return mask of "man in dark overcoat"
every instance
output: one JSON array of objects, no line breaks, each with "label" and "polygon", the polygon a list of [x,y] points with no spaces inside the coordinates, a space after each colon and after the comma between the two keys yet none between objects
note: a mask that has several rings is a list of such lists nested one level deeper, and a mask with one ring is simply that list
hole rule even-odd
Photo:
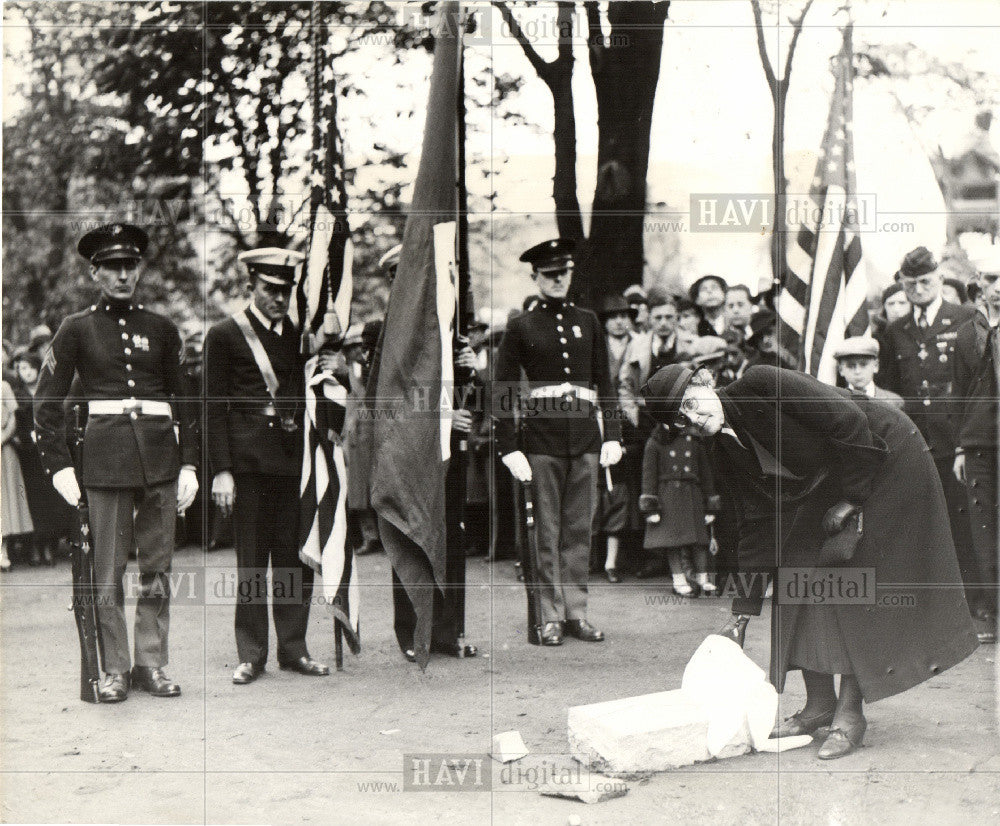
[{"label": "man in dark overcoat", "polygon": [[973,600],[978,568],[971,540],[965,491],[955,478],[953,471],[955,440],[951,411],[952,359],[959,328],[976,314],[973,308],[949,303],[942,298],[943,275],[933,255],[925,247],[919,247],[905,256],[897,276],[912,307],[912,312],[888,325],[881,340],[879,377],[881,386],[902,396],[905,402],[904,411],[920,430],[935,462],[946,500],[953,539],[961,570],[969,585],[968,597]]}]

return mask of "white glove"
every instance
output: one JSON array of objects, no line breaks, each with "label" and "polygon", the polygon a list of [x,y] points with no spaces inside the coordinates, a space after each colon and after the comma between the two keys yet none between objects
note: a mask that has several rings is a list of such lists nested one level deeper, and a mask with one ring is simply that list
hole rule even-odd
[{"label": "white glove", "polygon": [[224,516],[228,516],[232,513],[235,497],[235,488],[234,477],[230,471],[222,471],[214,476],[212,487],[212,495],[216,505],[218,506]]},{"label": "white glove", "polygon": [[186,465],[181,468],[178,479],[177,506],[177,512],[183,514],[192,503],[199,487],[196,471],[192,466]]},{"label": "white glove", "polygon": [[652,524],[658,524],[661,519],[660,515],[655,513],[646,515],[646,519],[647,523]]},{"label": "white glove", "polygon": [[616,441],[610,441],[602,443],[600,457],[600,466],[607,467],[617,464],[621,459],[623,455],[621,443]]},{"label": "white glove", "polygon": [[70,506],[75,507],[78,505],[82,495],[73,467],[66,467],[52,475],[52,484],[56,491],[67,501]]},{"label": "white glove", "polygon": [[519,451],[514,451],[502,457],[502,461],[517,481],[524,483],[532,481],[532,470],[527,458],[523,452]]}]

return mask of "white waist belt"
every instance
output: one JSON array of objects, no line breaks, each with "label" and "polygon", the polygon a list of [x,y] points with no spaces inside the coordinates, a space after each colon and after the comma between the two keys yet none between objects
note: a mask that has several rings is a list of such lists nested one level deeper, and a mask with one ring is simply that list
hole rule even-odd
[{"label": "white waist belt", "polygon": [[567,382],[559,385],[548,385],[531,389],[530,394],[531,398],[555,398],[567,395],[573,395],[592,404],[597,404],[597,393],[593,389],[579,386]]},{"label": "white waist belt", "polygon": [[173,417],[170,403],[162,401],[142,400],[127,399],[129,400],[97,400],[88,402],[88,411],[90,415],[113,415],[129,413],[139,413],[150,416],[160,416]]}]

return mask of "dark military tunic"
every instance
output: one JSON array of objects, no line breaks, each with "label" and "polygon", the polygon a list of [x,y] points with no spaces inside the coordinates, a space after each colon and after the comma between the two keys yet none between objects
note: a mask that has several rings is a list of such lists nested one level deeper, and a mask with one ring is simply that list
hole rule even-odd
[{"label": "dark military tunic", "polygon": [[[540,300],[533,309],[510,321],[499,350],[494,378],[494,414],[497,420],[497,444],[501,456],[520,449],[529,454],[570,457],[599,452],[602,442],[620,439],[620,424],[613,416],[616,398],[610,378],[604,333],[595,314],[570,302]],[[567,384],[597,392],[598,405],[572,394],[522,399],[525,444],[519,446],[512,411],[517,405],[516,387],[523,369],[531,390]],[[603,439],[597,423],[597,406],[605,417]]]},{"label": "dark military tunic", "polygon": [[953,457],[955,440],[948,414],[952,377],[952,359],[959,328],[975,314],[971,308],[942,302],[933,323],[924,330],[919,327],[912,314],[896,320],[886,328],[881,344],[878,384],[902,396],[905,401],[904,412],[917,424],[935,459]]},{"label": "dark military tunic", "polygon": [[[168,662],[169,588],[166,579],[173,553],[178,474],[182,463],[195,465],[198,457],[195,407],[183,400],[181,338],[175,325],[168,319],[132,303],[104,301],[66,319],[57,332],[41,372],[34,403],[35,427],[40,456],[50,475],[73,465],[66,439],[64,400],[77,379],[72,395],[88,403],[89,413],[82,448],[82,487],[86,489],[94,551],[94,572],[104,671],[119,674],[129,671],[130,659],[124,608],[123,578],[129,553],[137,550],[141,585],[136,607],[134,639],[135,665],[152,668],[162,667]],[[133,410],[112,413],[95,410],[93,402],[133,403]],[[170,406],[163,413],[142,404],[150,402]]]},{"label": "dark military tunic", "polygon": [[952,416],[952,363],[959,328],[975,315],[973,308],[942,302],[933,323],[923,330],[911,314],[896,320],[886,328],[880,354],[879,384],[904,397],[904,411],[917,426],[925,440],[937,467],[947,503],[952,535],[970,602],[974,597],[974,584],[979,577],[967,511],[966,493],[953,474],[954,451],[956,444]]},{"label": "dark military tunic", "polygon": [[[504,455],[522,449],[531,465],[537,531],[542,622],[586,619],[588,566],[593,518],[596,510],[598,455],[602,442],[620,439],[620,423],[612,416],[617,405],[609,372],[605,336],[596,315],[569,302],[542,299],[529,311],[511,321],[498,352],[493,399],[499,454]],[[517,411],[523,423],[523,445],[519,445],[512,411]],[[530,394],[522,398],[517,388],[523,370]],[[603,418],[603,432],[597,421],[599,411]]]},{"label": "dark military tunic", "polygon": [[[57,332],[41,372],[34,403],[36,433],[42,461],[50,475],[73,465],[67,445],[63,402],[77,373],[82,398],[88,402],[99,400],[139,400],[171,402],[173,416],[146,415],[139,412],[89,416],[83,448],[83,488],[137,488],[176,480],[181,463],[196,464],[198,457],[195,423],[190,406],[178,404],[183,395],[181,338],[176,326],[167,318],[136,305],[104,302],[67,317]],[[175,416],[181,423],[175,428]]]}]

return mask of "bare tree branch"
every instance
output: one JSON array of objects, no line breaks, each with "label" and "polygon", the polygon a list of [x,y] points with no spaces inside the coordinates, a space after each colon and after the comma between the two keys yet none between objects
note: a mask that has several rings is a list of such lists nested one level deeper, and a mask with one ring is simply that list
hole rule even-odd
[{"label": "bare tree branch", "polygon": [[549,63],[542,59],[525,34],[507,4],[503,2],[494,2],[494,6],[500,11],[502,17],[530,63],[537,74],[548,84],[551,67]]},{"label": "bare tree branch", "polygon": [[767,53],[766,44],[764,36],[762,12],[759,0],[750,0],[754,16],[756,36],[759,54],[767,82],[773,96],[777,98],[778,92],[778,82]]},{"label": "bare tree branch", "polygon": [[799,37],[803,28],[805,18],[814,0],[808,0],[803,9],[802,13],[797,20],[792,22],[793,28],[793,34],[789,46],[785,66],[784,79],[785,91],[787,92],[788,83],[791,71],[792,63]]}]

